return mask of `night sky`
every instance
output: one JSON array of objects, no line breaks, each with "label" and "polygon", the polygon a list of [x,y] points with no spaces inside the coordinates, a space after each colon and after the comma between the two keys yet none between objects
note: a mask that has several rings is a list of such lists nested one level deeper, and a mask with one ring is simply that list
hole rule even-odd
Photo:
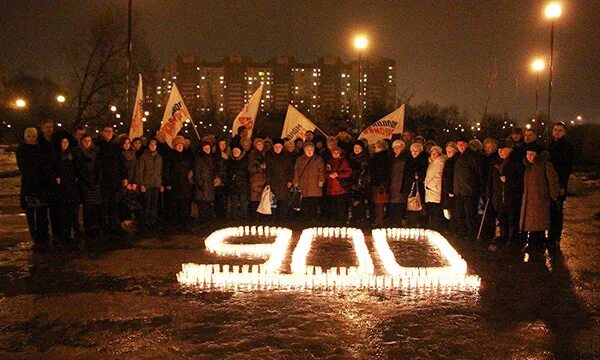
[{"label": "night sky", "polygon": [[[367,33],[371,42],[366,56],[382,56],[396,59],[398,66],[398,91],[416,91],[413,103],[428,100],[444,105],[455,104],[475,118],[482,105],[488,76],[495,62],[497,67],[497,84],[490,106],[492,112],[506,112],[522,120],[534,113],[535,77],[528,68],[533,57],[549,55],[550,24],[543,16],[544,1],[505,0],[501,1],[339,1],[184,1],[134,0],[134,8],[157,63],[163,65],[179,54],[196,54],[208,60],[220,60],[226,54],[235,53],[249,56],[259,62],[279,54],[293,55],[299,61],[312,61],[321,56],[340,56],[346,61],[357,57],[351,45],[352,36],[359,32]],[[102,5],[126,6],[126,1],[13,1],[1,0],[0,5],[0,69],[11,71],[21,70],[38,75],[47,75],[63,84],[69,72],[64,47],[87,30],[86,23]],[[553,119],[569,121],[581,114],[585,120],[600,123],[600,0],[563,1],[563,15],[556,23],[555,61],[553,101]],[[547,97],[547,72],[543,76],[541,107],[545,112]]]}]

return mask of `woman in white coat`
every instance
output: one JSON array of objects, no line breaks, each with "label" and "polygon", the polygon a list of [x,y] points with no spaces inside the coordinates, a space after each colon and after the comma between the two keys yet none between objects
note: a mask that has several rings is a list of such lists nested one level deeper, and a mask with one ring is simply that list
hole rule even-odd
[{"label": "woman in white coat", "polygon": [[429,221],[430,227],[436,230],[441,230],[444,224],[443,215],[443,211],[441,206],[442,184],[442,176],[445,162],[448,158],[443,153],[441,147],[437,146],[433,146],[430,151],[429,164],[428,166],[424,183],[425,187],[425,204],[429,217]]}]

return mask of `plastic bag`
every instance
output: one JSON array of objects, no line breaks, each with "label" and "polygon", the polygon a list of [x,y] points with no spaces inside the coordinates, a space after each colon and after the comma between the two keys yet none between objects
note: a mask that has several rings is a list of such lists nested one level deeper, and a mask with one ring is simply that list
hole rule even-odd
[{"label": "plastic bag", "polygon": [[270,187],[265,187],[261,195],[261,200],[256,211],[261,214],[266,215],[272,215],[271,205],[272,193],[270,189]]}]

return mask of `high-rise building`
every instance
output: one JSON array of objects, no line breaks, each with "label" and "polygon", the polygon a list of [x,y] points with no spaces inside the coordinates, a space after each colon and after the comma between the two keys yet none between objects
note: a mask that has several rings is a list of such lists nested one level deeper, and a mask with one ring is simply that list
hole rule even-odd
[{"label": "high-rise building", "polygon": [[263,63],[253,62],[250,58],[236,55],[228,55],[220,62],[210,62],[202,60],[196,56],[178,56],[162,76],[162,83],[156,87],[156,94],[164,96],[169,93],[173,82],[176,83],[190,111],[198,113],[217,112],[229,119],[233,118],[240,110],[259,86],[263,84],[263,95],[261,101],[261,111],[266,113],[275,112],[284,113],[290,103],[313,120],[320,121],[332,116],[341,116],[350,119],[356,118],[360,110],[363,114],[376,111],[393,109],[396,105],[396,61],[389,59],[381,58],[373,60],[367,59],[362,61],[360,74],[363,79],[361,100],[362,106],[358,103],[359,79],[359,65],[356,60],[346,64],[338,57],[322,57],[311,63],[299,63],[291,56],[280,56],[274,57]]}]

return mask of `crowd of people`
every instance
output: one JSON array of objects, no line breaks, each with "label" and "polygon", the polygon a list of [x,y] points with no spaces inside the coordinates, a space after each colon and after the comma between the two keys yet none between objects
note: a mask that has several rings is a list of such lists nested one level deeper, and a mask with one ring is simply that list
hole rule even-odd
[{"label": "crowd of people", "polygon": [[[229,219],[281,223],[293,221],[358,226],[427,227],[459,237],[491,241],[496,244],[523,244],[532,251],[558,250],[562,231],[562,211],[574,157],[573,145],[566,137],[567,127],[562,121],[553,125],[551,141],[545,145],[533,129],[513,129],[508,138],[479,140],[460,137],[442,146],[408,131],[370,145],[364,138],[353,141],[346,129],[340,129],[337,135],[328,137],[307,131],[304,139],[251,138],[243,126],[233,138],[206,136],[195,148],[189,139],[176,135],[168,145],[164,132],[158,131],[153,138],[130,138],[124,134],[116,136],[112,126],[104,126],[95,140],[82,126],[70,133],[56,130],[52,120],[44,120],[38,128],[25,129],[24,142],[17,150],[17,163],[22,176],[21,205],[25,211],[35,251],[45,251],[51,242],[54,246],[73,246],[78,238],[99,239],[104,235],[123,232],[123,222],[128,222],[138,228],[168,224],[172,227],[185,227],[193,218],[201,223]],[[262,215],[257,212],[266,188],[274,195],[273,215]],[[83,232],[79,227],[83,217]]]}]

